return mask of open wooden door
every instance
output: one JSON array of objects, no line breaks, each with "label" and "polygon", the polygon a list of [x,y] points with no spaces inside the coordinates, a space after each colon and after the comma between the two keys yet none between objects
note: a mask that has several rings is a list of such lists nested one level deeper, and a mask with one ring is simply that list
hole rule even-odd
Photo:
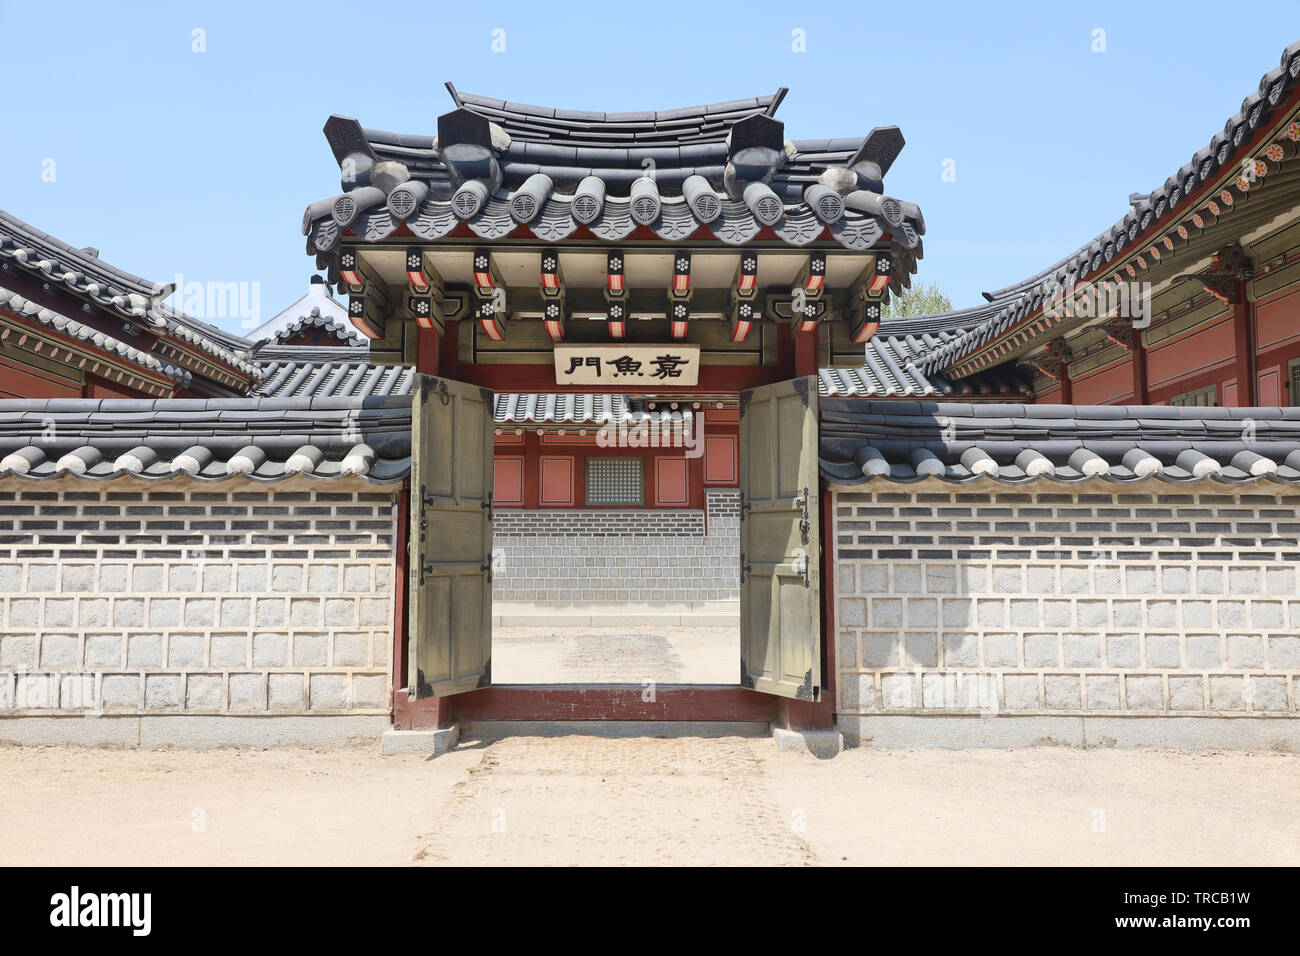
[{"label": "open wooden door", "polygon": [[411,492],[411,522],[409,678],[411,697],[425,698],[460,693],[490,684],[493,449],[492,432],[493,393],[488,389],[425,375],[414,376]]},{"label": "open wooden door", "polygon": [[748,390],[740,396],[741,584],[741,684],[755,690],[803,700],[818,700],[821,688],[820,551],[819,520],[817,378],[811,376]]}]

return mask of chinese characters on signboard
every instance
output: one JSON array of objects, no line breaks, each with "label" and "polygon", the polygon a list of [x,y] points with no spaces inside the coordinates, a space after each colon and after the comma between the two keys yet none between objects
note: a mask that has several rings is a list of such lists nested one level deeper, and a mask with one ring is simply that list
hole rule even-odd
[{"label": "chinese characters on signboard", "polygon": [[698,384],[700,346],[682,344],[658,345],[594,345],[566,344],[553,347],[557,384],[580,385],[604,385],[619,389],[653,386],[694,386]]}]

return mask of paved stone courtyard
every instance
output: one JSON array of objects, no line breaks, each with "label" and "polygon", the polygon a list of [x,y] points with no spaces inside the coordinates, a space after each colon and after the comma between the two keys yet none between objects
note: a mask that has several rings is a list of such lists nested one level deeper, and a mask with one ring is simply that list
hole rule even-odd
[{"label": "paved stone courtyard", "polygon": [[664,684],[736,684],[739,679],[739,627],[694,627],[648,624],[633,630],[630,626],[599,627],[496,626],[493,632],[493,680],[501,684],[655,683]]}]

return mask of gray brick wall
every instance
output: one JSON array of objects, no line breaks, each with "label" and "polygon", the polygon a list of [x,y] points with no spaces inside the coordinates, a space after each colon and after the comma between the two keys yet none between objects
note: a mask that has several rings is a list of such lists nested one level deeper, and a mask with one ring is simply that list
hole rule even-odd
[{"label": "gray brick wall", "polygon": [[606,602],[672,603],[737,599],[738,593],[739,542],[738,491],[727,489],[706,492],[706,510],[558,510],[536,511],[497,510],[494,525],[494,600],[562,604]]},{"label": "gray brick wall", "polygon": [[1295,564],[1300,552],[1300,493],[1257,486],[1226,494],[1220,486],[1184,488],[1146,484],[1141,492],[1108,491],[1094,484],[1081,491],[1013,491],[986,481],[959,489],[928,480],[903,490],[834,493],[836,561],[836,642],[839,711],[844,714],[1242,715],[1295,717],[1300,686],[1300,601]]},{"label": "gray brick wall", "polygon": [[395,493],[354,479],[325,484],[301,478],[267,487],[241,481],[216,486],[180,480],[157,484],[118,482],[98,486],[70,478],[50,483],[0,482],[0,713],[21,714],[101,710],[106,714],[375,714],[387,712],[392,639]]},{"label": "gray brick wall", "polygon": [[493,533],[497,538],[531,537],[598,537],[605,538],[703,536],[706,532],[705,511],[696,509],[547,509],[535,510],[498,508],[494,510]]}]

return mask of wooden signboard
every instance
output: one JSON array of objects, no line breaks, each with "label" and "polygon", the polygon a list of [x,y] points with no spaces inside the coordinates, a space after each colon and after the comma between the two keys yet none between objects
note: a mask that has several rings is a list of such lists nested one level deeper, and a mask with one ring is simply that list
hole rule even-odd
[{"label": "wooden signboard", "polygon": [[560,385],[607,386],[620,390],[653,386],[694,386],[698,384],[700,361],[700,345],[674,343],[665,345],[633,345],[557,344],[554,348],[556,383]]}]

